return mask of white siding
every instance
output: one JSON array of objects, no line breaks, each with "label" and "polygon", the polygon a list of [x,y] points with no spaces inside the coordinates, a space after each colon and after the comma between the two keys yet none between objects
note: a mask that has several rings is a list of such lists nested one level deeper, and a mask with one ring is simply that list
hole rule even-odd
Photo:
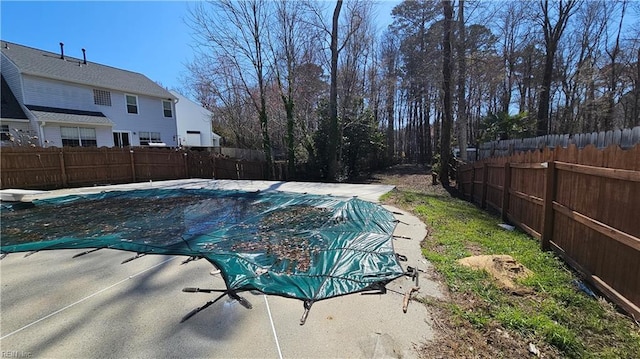
[{"label": "white siding", "polygon": [[13,92],[19,103],[23,103],[22,88],[19,71],[15,65],[2,53],[1,58],[0,66],[2,74],[11,90]]},{"label": "white siding", "polygon": [[60,130],[60,126],[52,125],[46,125],[42,128],[44,137],[47,141],[47,147],[62,147],[62,143]]},{"label": "white siding", "polygon": [[103,113],[114,122],[113,131],[128,131],[132,132],[131,143],[134,147],[139,145],[139,131],[160,132],[162,141],[171,147],[177,146],[176,135],[176,127],[175,110],[174,117],[169,118],[164,116],[161,98],[155,98],[142,95],[137,95],[138,103],[138,114],[131,114],[127,113],[126,106],[125,93],[112,91],[111,96],[112,106],[100,106],[96,105],[99,111]]},{"label": "white siding", "polygon": [[[26,104],[59,108],[101,112],[113,122],[113,131],[128,131],[132,132],[131,143],[134,147],[139,145],[139,131],[160,132],[162,140],[169,146],[177,146],[177,136],[174,109],[172,118],[164,117],[162,99],[136,94],[138,101],[138,114],[128,114],[126,108],[125,93],[109,90],[111,97],[111,106],[94,105],[93,87],[78,85],[39,78],[31,76],[24,76]],[[113,146],[113,136],[110,128],[107,132],[97,126],[98,146]],[[60,142],[60,134],[50,133],[55,136],[55,142]],[[45,130],[45,138],[51,142],[52,140]],[[85,127],[95,127],[90,124]]]},{"label": "white siding", "polygon": [[98,111],[97,107],[93,103],[93,92],[91,88],[74,85],[56,81],[29,76],[23,76],[24,90],[24,104],[69,109],[89,111]]},{"label": "white siding", "polygon": [[172,94],[180,100],[175,104],[177,129],[181,144],[185,146],[197,145],[189,141],[189,137],[196,136],[188,134],[187,131],[200,131],[200,144],[197,146],[210,147],[214,147],[212,136],[211,118],[212,113],[201,106],[176,92],[172,91]]}]

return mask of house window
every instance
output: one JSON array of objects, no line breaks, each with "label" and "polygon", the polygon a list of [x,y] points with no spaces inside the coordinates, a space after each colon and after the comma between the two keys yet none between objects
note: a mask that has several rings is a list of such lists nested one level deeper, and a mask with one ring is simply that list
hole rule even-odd
[{"label": "house window", "polygon": [[10,140],[10,136],[9,127],[8,125],[1,125],[0,128],[0,140],[2,141],[6,141]]},{"label": "house window", "polygon": [[63,146],[74,147],[97,147],[96,131],[94,128],[76,127],[60,127],[61,133],[62,142]]},{"label": "house window", "polygon": [[170,101],[162,100],[164,117],[173,117],[172,110],[172,105]]},{"label": "house window", "polygon": [[140,145],[149,145],[150,141],[152,143],[157,143],[162,142],[161,139],[160,132],[150,132],[140,131],[139,134],[140,141]]},{"label": "house window", "polygon": [[133,95],[125,95],[126,99],[127,113],[132,114],[138,114],[138,105],[137,96]]},{"label": "house window", "polygon": [[126,147],[130,146],[129,132],[113,132],[114,142],[114,146],[117,147]]},{"label": "house window", "polygon": [[98,105],[107,106],[111,106],[111,95],[109,91],[94,89],[93,88],[94,100],[94,104]]}]

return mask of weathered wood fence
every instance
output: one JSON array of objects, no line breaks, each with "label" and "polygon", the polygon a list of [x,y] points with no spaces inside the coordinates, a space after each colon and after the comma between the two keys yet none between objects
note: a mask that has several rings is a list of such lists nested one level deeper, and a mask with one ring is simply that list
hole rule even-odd
[{"label": "weathered wood fence", "polygon": [[580,149],[573,145],[567,148],[545,149],[498,158],[492,158],[462,166],[458,170],[458,190],[467,198],[483,208],[490,208],[501,213],[503,220],[513,223],[540,241],[543,250],[552,250],[583,275],[587,281],[637,319],[640,319],[640,144],[625,151],[615,145],[599,151],[593,145]]},{"label": "weathered wood fence", "polygon": [[265,165],[261,162],[242,161],[216,156],[207,152],[138,147],[132,148],[84,148],[80,147],[44,148],[4,147],[0,152],[0,188],[43,189],[55,189],[73,187],[161,180],[193,178],[240,179],[265,179]]},{"label": "weathered wood fence", "polygon": [[558,147],[567,147],[572,144],[576,145],[580,149],[584,148],[590,144],[600,149],[606,148],[612,145],[617,145],[624,149],[629,149],[640,143],[640,125],[633,128],[621,129],[597,132],[576,134],[556,134],[540,136],[532,138],[503,140],[487,142],[480,145],[477,151],[478,159],[501,156],[508,156],[518,152],[531,151],[547,147],[553,148]]}]

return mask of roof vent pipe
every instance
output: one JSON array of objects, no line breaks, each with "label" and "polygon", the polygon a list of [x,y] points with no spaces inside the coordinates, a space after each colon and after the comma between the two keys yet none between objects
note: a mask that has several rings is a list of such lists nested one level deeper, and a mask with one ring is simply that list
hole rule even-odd
[{"label": "roof vent pipe", "polygon": [[87,64],[86,57],[86,51],[83,47],[81,50],[82,50],[83,56],[83,64]]},{"label": "roof vent pipe", "polygon": [[61,42],[58,44],[60,44],[61,54],[60,59],[64,59],[62,60],[66,59],[64,57],[64,51],[63,46],[65,45]]}]

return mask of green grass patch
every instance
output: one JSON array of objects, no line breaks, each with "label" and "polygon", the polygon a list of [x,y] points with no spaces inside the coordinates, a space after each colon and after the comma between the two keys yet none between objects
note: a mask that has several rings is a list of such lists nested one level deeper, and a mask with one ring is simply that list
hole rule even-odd
[{"label": "green grass patch", "polygon": [[[424,244],[423,254],[443,277],[455,301],[449,306],[441,306],[454,317],[454,321],[467,321],[480,330],[496,324],[557,348],[563,356],[574,358],[640,358],[640,329],[629,318],[617,313],[613,307],[604,301],[591,298],[577,289],[575,284],[576,276],[565,264],[550,252],[542,252],[537,240],[520,231],[508,231],[499,227],[500,219],[481,210],[469,203],[443,194],[433,195],[415,192],[395,191],[384,196],[382,200],[413,212],[429,227],[431,236]],[[497,288],[492,279],[485,272],[472,270],[457,264],[457,260],[474,254],[505,254],[510,255],[532,271],[533,275],[519,282],[530,294],[518,296]],[[463,298],[458,304],[454,298]]]}]

